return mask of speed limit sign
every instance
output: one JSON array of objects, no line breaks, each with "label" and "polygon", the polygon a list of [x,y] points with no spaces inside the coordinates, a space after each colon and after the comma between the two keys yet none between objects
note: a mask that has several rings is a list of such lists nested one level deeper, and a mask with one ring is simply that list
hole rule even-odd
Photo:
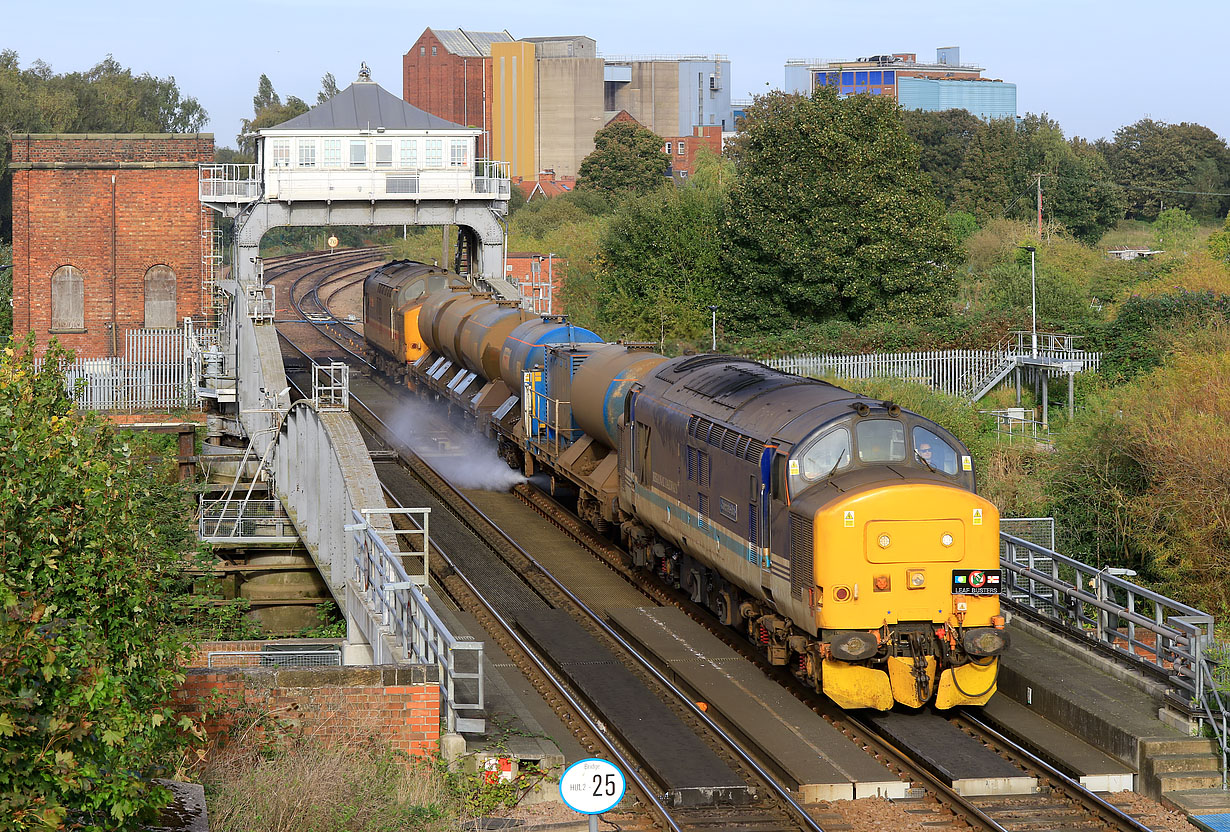
[{"label": "speed limit sign", "polygon": [[617,805],[625,794],[626,780],[621,770],[608,761],[596,758],[589,758],[574,763],[566,770],[560,780],[560,793],[563,800],[571,809],[582,814],[597,815],[608,811]]},{"label": "speed limit sign", "polygon": [[327,243],[330,248],[335,248],[338,246],[339,242],[338,238],[335,236],[331,236],[327,239]]}]

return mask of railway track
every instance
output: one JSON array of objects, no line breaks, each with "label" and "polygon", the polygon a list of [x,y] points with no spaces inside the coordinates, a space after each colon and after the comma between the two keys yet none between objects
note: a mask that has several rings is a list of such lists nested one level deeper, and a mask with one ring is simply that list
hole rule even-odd
[{"label": "railway track", "polygon": [[[1035,829],[1107,829],[1148,832],[1143,825],[967,713],[953,717],[954,724],[1040,780],[1039,794],[1007,798],[963,798],[928,771],[908,751],[896,747],[862,721],[799,685],[791,675],[768,665],[759,654],[683,595],[630,568],[626,553],[597,534],[557,502],[527,483],[513,489],[517,497],[654,602],[677,606],[785,686],[864,749],[926,792],[910,812],[939,814],[926,825],[942,825],[943,815],[955,826],[1000,830]],[[566,608],[593,633],[608,639],[644,679],[647,688],[664,696],[673,686],[586,605],[502,531],[500,527],[434,469],[415,455],[403,453],[405,470],[434,495],[495,555],[517,572],[538,595],[557,608]],[[752,750],[742,749],[680,691],[671,691],[677,712],[692,726],[709,731],[707,742],[723,748],[723,752],[763,794],[776,794],[777,804],[771,807],[748,807],[679,811],[656,806],[651,775],[638,766],[632,768],[640,806],[669,829],[707,829],[722,826],[754,830],[818,828],[817,821],[776,784]],[[586,713],[584,703],[526,646],[518,633],[458,570],[442,550],[439,580],[455,601],[476,614],[510,656],[518,652],[517,664],[588,750],[606,747],[604,732],[595,728],[600,715]],[[334,320],[327,306],[345,286],[335,286],[322,302],[320,289],[349,280],[354,275],[322,277],[330,265],[312,267],[294,281],[290,300],[310,298],[321,316]],[[389,434],[378,413],[352,392],[352,406],[372,432]],[[367,361],[353,341],[325,331],[334,354],[341,348],[350,363],[365,366]],[[635,760],[634,750],[613,745],[607,751],[621,761]],[[321,277],[308,292],[300,287],[314,277]]]}]

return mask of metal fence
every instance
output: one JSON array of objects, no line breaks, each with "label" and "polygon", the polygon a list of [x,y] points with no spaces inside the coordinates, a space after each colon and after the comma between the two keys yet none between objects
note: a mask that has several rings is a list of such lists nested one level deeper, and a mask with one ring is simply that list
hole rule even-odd
[{"label": "metal fence", "polygon": [[[193,401],[184,346],[184,333],[177,329],[156,330],[143,329],[127,331],[124,337],[124,357],[80,359],[62,364],[68,390],[80,408],[101,411],[171,410],[188,407]],[[43,360],[38,359],[36,368],[43,367]]]},{"label": "metal fence", "polygon": [[1108,648],[1127,661],[1165,677],[1173,687],[1184,692],[1187,703],[1199,720],[1209,724],[1222,751],[1223,787],[1228,753],[1225,704],[1218,685],[1221,670],[1213,641],[1214,619],[1211,615],[1133,583],[1107,569],[1088,565],[1043,546],[1001,531],[1001,567],[1008,572],[1017,597],[1004,597],[1005,604],[1023,606],[1069,632]]},{"label": "metal fence", "polygon": [[[480,732],[485,730],[485,720],[479,715],[484,706],[483,642],[454,636],[431,608],[420,587],[426,584],[428,569],[427,558],[426,509],[389,509],[353,512],[354,522],[345,529],[353,534],[355,545],[350,590],[365,599],[376,617],[376,623],[394,639],[403,660],[435,665],[442,670],[441,690],[445,700],[447,731]],[[420,535],[421,548],[408,553],[395,553],[368,521],[367,515],[378,512],[383,513],[404,512],[408,515],[423,512],[419,528],[404,530],[412,535]],[[421,563],[422,569],[411,576],[403,564],[403,558]]]},{"label": "metal fence", "polygon": [[[1020,356],[1029,355],[1032,350],[1031,332],[1010,332],[994,350],[945,350],[900,353],[836,354],[809,354],[777,357],[764,361],[769,367],[800,375],[855,379],[878,378],[896,378],[921,383],[951,395],[973,396],[988,382],[1012,367]],[[1076,336],[1039,333],[1039,355],[1058,360],[1080,361],[1082,371],[1097,371],[1101,354],[1075,349]]]},{"label": "metal fence", "polygon": [[[1053,517],[1037,518],[1001,518],[1000,525],[1001,531],[1050,550],[1055,550],[1055,525]],[[1048,587],[1030,587],[1028,581],[1012,572],[1005,583],[1005,591],[1010,599],[1024,603],[1030,603],[1030,592],[1034,594],[1036,603],[1041,604],[1046,597],[1053,597],[1053,591]],[[1012,557],[1023,557],[1022,565],[1047,571],[1052,569],[1053,563],[1049,558],[1029,550],[1019,552],[1013,551]],[[1001,558],[1009,557],[1008,543],[1001,538],[1000,550]]]},{"label": "metal fence", "polygon": [[207,653],[207,667],[212,668],[277,667],[301,667],[342,666],[342,656],[340,647],[317,649],[242,651],[211,651]]},{"label": "metal fence", "polygon": [[221,498],[206,502],[202,494],[199,510],[198,531],[199,538],[206,541],[226,539],[251,538],[254,542],[263,540],[267,542],[274,540],[297,539],[297,533],[282,503],[275,499],[256,500],[233,496],[225,499]]}]

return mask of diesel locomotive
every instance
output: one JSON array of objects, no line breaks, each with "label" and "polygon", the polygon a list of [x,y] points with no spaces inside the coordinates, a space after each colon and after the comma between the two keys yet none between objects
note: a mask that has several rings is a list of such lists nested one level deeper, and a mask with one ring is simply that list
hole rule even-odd
[{"label": "diesel locomotive", "polygon": [[943,427],[892,403],[857,395],[826,382],[780,372],[743,358],[712,353],[668,359],[642,344],[610,343],[558,316],[538,316],[516,304],[473,291],[443,269],[403,261],[386,265],[367,278],[364,289],[365,336],[387,371],[467,412],[498,442],[501,456],[530,475],[541,472],[577,491],[577,513],[597,530],[620,538],[635,566],[653,571],[711,610],[723,624],[743,630],[773,664],[785,667],[845,708],[983,705],[994,693],[999,657],[1009,644],[999,606],[999,516],[994,506],[976,494],[969,451]]}]

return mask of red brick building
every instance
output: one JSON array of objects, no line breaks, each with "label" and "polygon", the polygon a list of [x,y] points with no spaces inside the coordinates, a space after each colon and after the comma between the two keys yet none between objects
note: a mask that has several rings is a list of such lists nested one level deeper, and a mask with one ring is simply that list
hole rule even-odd
[{"label": "red brick building", "polygon": [[492,91],[493,86],[491,42],[510,42],[514,40],[508,32],[484,32],[427,28],[403,58],[403,100],[429,113],[464,126],[481,128],[484,132],[479,144],[479,157],[491,159]]},{"label": "red brick building", "polygon": [[693,135],[684,137],[671,137],[665,138],[664,152],[671,158],[671,171],[676,178],[685,178],[693,172],[699,147],[705,146],[713,153],[720,156],[722,151],[722,130],[720,126],[695,126],[693,130]]},{"label": "red brick building", "polygon": [[526,252],[508,252],[506,259],[507,280],[517,286],[523,297],[530,300],[530,308],[540,314],[565,314],[559,290],[567,261],[552,253]]},{"label": "red brick building", "polygon": [[518,188],[526,198],[527,202],[537,198],[545,198],[549,199],[566,193],[574,189],[576,185],[575,177],[557,177],[552,169],[539,172],[537,180],[526,180],[521,177],[513,177],[512,182],[513,186]]},{"label": "red brick building", "polygon": [[13,327],[16,338],[33,331],[41,349],[54,337],[86,359],[122,355],[126,330],[177,327],[184,317],[201,314],[208,301],[202,291],[204,263],[212,217],[198,200],[198,163],[214,161],[213,134],[19,134],[12,136],[13,202]]}]

